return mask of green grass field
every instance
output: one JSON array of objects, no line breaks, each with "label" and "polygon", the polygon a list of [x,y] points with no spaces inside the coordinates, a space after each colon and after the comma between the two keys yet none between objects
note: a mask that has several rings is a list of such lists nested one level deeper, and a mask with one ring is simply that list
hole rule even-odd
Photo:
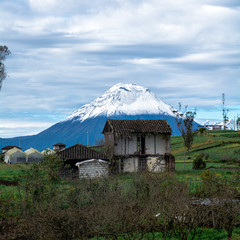
[{"label": "green grass field", "polygon": [[[231,131],[210,131],[202,135],[197,135],[194,137],[194,141],[190,150],[188,157],[192,159],[196,157],[200,153],[208,154],[208,158],[210,163],[223,162],[227,160],[225,165],[231,164],[235,161],[240,161],[240,133]],[[179,137],[172,137],[171,140],[172,152],[176,158],[176,162],[182,162],[184,158],[184,149],[182,137],[178,136]],[[237,164],[232,164],[235,165]]]}]

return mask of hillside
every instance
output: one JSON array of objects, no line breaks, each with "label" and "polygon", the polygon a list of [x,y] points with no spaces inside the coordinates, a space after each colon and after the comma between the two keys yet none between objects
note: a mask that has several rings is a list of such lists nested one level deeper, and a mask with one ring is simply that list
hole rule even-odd
[{"label": "hillside", "polygon": [[[225,168],[238,166],[240,162],[240,131],[237,132],[233,131],[209,131],[202,135],[199,134],[195,136],[194,140],[189,156],[186,156],[186,163],[190,163],[189,168],[191,168],[191,162],[197,155],[201,154],[205,154],[207,163],[207,167],[214,166],[218,167],[219,166]],[[181,136],[173,136],[171,139],[172,152],[175,156],[178,164],[182,163],[184,159],[184,148],[182,138]]]}]

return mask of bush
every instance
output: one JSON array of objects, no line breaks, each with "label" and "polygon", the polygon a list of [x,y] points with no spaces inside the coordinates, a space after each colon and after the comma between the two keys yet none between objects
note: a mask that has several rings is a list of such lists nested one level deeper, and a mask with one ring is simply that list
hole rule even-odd
[{"label": "bush", "polygon": [[236,149],[238,150],[234,150],[234,154],[240,154],[240,149]]},{"label": "bush", "polygon": [[202,127],[198,129],[198,130],[201,135],[206,132],[206,128]]},{"label": "bush", "polygon": [[206,162],[202,159],[205,157],[201,154],[199,155],[194,159],[192,169],[197,169],[197,170],[201,169],[205,169],[206,167]]}]

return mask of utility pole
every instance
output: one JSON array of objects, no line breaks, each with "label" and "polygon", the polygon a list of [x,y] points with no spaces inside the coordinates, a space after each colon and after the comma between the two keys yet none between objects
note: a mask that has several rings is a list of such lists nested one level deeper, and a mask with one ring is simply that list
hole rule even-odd
[{"label": "utility pole", "polygon": [[89,145],[89,135],[88,134],[89,132],[87,130],[87,148]]},{"label": "utility pole", "polygon": [[236,126],[237,132],[239,130],[240,120],[240,118],[238,114],[237,115]]},{"label": "utility pole", "polygon": [[235,119],[235,115],[234,117],[234,132],[236,130],[235,125],[236,125],[235,122],[236,123]]},{"label": "utility pole", "polygon": [[227,114],[229,110],[230,109],[226,109],[225,102],[225,95],[226,94],[222,93],[222,108],[223,122],[223,130],[226,130],[226,124],[228,120]]}]

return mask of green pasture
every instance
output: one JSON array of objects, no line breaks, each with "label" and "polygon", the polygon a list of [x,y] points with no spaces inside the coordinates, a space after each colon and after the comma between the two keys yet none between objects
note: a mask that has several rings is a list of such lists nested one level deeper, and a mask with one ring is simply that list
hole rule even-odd
[{"label": "green pasture", "polygon": [[0,163],[0,180],[19,181],[21,181],[23,176],[25,175],[25,170],[26,170],[30,169],[31,165],[21,164],[15,164],[11,165],[3,163]]},{"label": "green pasture", "polygon": [[[198,134],[195,135],[193,143],[189,153],[189,155],[185,156],[185,162],[191,162],[195,157],[201,153],[208,155],[208,163],[217,163],[215,162],[225,163],[225,165],[231,165],[235,166],[239,165],[240,159],[240,132],[228,131],[210,131],[202,135]],[[177,136],[175,137],[171,137],[171,146],[173,155],[176,157],[176,162],[179,163],[183,162],[184,158],[184,149],[183,140],[181,136]]]}]

